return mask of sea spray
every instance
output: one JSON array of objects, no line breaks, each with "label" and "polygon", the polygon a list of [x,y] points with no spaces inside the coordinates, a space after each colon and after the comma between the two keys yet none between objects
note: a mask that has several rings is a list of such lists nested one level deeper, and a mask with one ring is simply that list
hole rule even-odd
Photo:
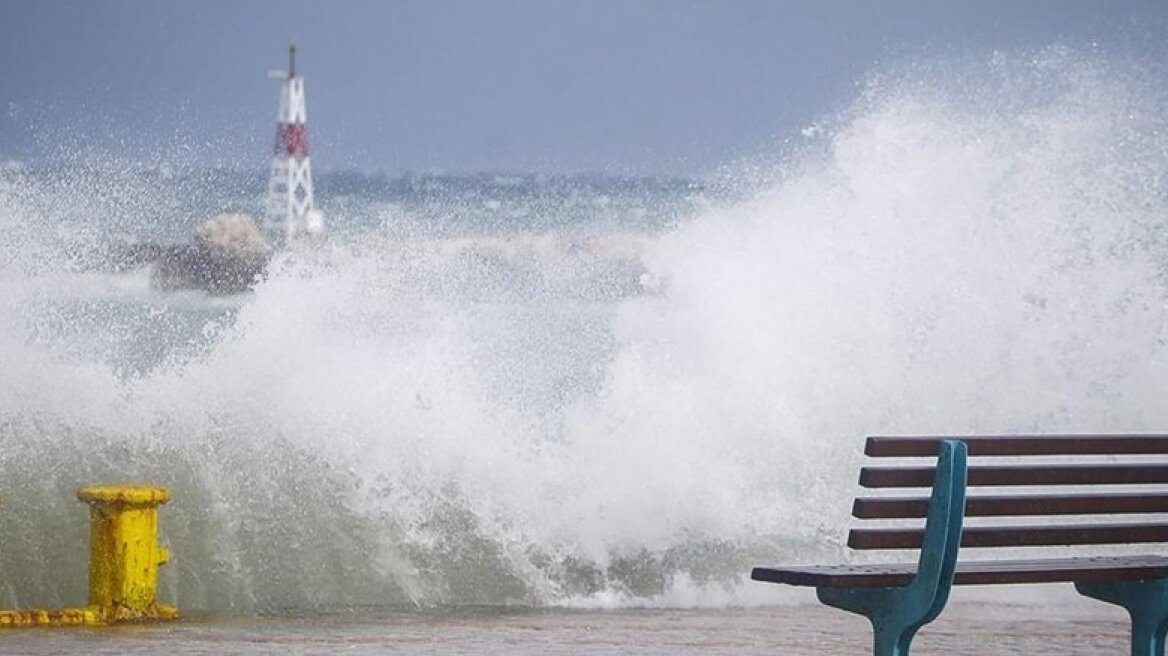
[{"label": "sea spray", "polygon": [[[426,204],[422,216],[458,216],[442,230],[376,225],[410,210],[376,201],[351,204],[352,228],[319,260],[281,256],[254,293],[232,304],[149,293],[77,294],[66,275],[49,289],[39,282],[49,272],[25,260],[38,241],[7,248],[0,339],[0,571],[5,605],[75,603],[83,588],[84,515],[71,490],[94,480],[144,480],[172,487],[176,500],[163,510],[164,533],[175,555],[162,594],[188,608],[256,610],[354,605],[570,604],[732,604],[750,600],[745,574],[758,561],[839,558],[861,441],[866,434],[1022,431],[1159,431],[1168,423],[1157,397],[1165,382],[1165,219],[1168,215],[1168,112],[1161,93],[1136,67],[1054,49],[960,61],[922,62],[874,75],[850,108],[819,123],[806,142],[773,164],[775,179],[732,203],[715,194],[687,217],[614,226],[606,206],[597,190],[556,202],[534,193],[495,203],[481,190]],[[55,217],[22,201],[40,193],[18,181],[0,197],[5,221],[51,228]],[[581,218],[517,228],[525,201]],[[590,217],[602,216],[606,230],[579,229]],[[147,362],[128,367],[122,359],[147,350]],[[80,201],[53,197],[47,208]]]}]

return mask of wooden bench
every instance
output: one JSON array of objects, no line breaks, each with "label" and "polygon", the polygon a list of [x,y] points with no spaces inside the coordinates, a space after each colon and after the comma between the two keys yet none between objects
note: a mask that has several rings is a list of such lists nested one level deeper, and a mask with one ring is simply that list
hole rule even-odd
[{"label": "wooden bench", "polygon": [[[1168,512],[1168,493],[1148,485],[1168,483],[1168,436],[1138,435],[1130,436],[986,436],[947,439],[936,437],[869,437],[864,452],[873,458],[937,456],[935,466],[864,466],[859,476],[863,488],[932,488],[931,496],[864,496],[854,499],[853,516],[861,520],[925,519],[924,528],[867,524],[850,532],[847,545],[854,549],[920,549],[917,563],[754,568],[753,580],[815,587],[822,603],[866,616],[872,623],[876,656],[906,656],[915,633],[941,613],[953,584],[1007,584],[1071,582],[1080,594],[1124,607],[1131,614],[1132,656],[1163,656],[1168,620],[1168,557],[1157,555],[1086,555],[1042,559],[957,561],[960,548],[1168,543],[1168,523],[1152,515]],[[991,492],[966,497],[966,485],[993,487]],[[965,517],[994,518],[965,526]],[[1045,488],[1039,492],[1019,492],[1020,486]],[[979,458],[973,466],[966,464],[971,456]],[[1004,465],[1000,457],[1014,457]]]}]

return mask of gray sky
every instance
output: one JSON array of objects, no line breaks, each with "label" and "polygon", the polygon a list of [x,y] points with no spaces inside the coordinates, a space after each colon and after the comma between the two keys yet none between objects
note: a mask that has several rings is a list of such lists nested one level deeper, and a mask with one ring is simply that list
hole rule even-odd
[{"label": "gray sky", "polygon": [[0,160],[122,156],[138,161],[263,168],[270,151],[279,86],[265,72],[285,66],[287,38],[298,35],[307,87],[314,162],[318,168],[401,171],[589,171],[700,174],[737,158],[756,154],[797,133],[801,127],[846,105],[868,73],[907,59],[954,56],[998,49],[1017,51],[1056,44],[1147,61],[1168,61],[1168,0],[1072,0],[820,2],[583,0],[267,1],[62,1],[0,0]]}]

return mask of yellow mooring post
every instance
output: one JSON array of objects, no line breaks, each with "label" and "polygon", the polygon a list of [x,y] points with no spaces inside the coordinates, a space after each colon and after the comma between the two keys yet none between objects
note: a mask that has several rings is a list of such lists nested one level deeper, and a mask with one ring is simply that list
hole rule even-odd
[{"label": "yellow mooring post", "polygon": [[176,607],[157,603],[157,568],[169,560],[169,552],[158,544],[158,507],[170,500],[170,493],[164,488],[144,486],[87,486],[77,491],[78,499],[90,505],[91,524],[89,582],[89,603],[88,607],[57,610],[22,610],[0,611],[0,627],[98,625],[125,622],[175,619],[178,613]]},{"label": "yellow mooring post", "polygon": [[177,616],[177,608],[157,603],[157,568],[169,561],[169,552],[158,544],[158,507],[170,500],[170,493],[164,488],[143,486],[88,486],[78,490],[78,498],[90,505],[91,522],[90,569],[90,591],[89,606],[98,610],[110,622],[173,618]]}]

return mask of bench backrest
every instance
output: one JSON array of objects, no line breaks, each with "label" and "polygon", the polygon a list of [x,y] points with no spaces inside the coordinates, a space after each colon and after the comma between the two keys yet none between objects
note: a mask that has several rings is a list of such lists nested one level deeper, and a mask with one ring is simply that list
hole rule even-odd
[{"label": "bench backrest", "polygon": [[[990,526],[967,522],[962,535],[961,547],[1003,547],[1118,544],[1168,542],[1168,520],[1146,516],[1168,512],[1168,495],[1163,488],[1151,489],[1143,486],[1168,483],[1168,435],[1116,435],[1058,436],[868,437],[864,453],[873,458],[929,457],[929,465],[864,466],[859,477],[862,488],[930,488],[933,483],[938,445],[941,439],[957,439],[967,444],[970,461],[966,478],[969,488],[988,487],[999,488],[987,493],[971,489],[966,501],[965,517],[997,517]],[[909,519],[926,517],[929,495],[924,493],[911,496],[859,497],[854,501],[853,516],[862,519]],[[906,549],[922,547],[923,528],[854,528],[849,535],[849,546],[856,549]],[[1020,492],[1017,487],[1056,487],[1058,491]],[[1001,457],[1013,457],[1009,464],[1001,464]],[[1128,516],[1119,522],[1116,515]]]}]

